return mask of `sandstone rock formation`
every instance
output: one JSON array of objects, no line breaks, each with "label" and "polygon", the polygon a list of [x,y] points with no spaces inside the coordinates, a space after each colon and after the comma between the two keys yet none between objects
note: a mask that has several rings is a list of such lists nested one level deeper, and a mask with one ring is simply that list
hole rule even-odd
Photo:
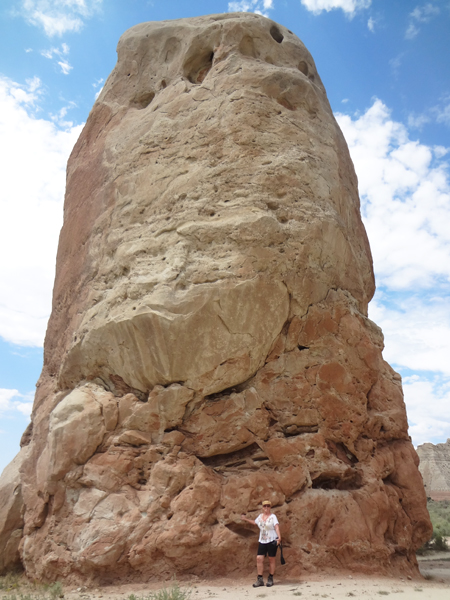
[{"label": "sandstone rock formation", "polygon": [[21,561],[19,553],[19,545],[21,541],[23,533],[23,503],[20,478],[20,468],[28,452],[28,448],[22,448],[20,452],[4,470],[1,475],[0,480],[0,574],[17,569],[21,567]]},{"label": "sandstone rock formation", "polygon": [[418,446],[417,451],[420,461],[419,469],[422,475],[427,496],[437,501],[442,500],[450,500],[450,437],[446,443],[442,443],[435,445],[428,443]]},{"label": "sandstone rock formation", "polygon": [[259,15],[238,13],[138,25],[125,33],[118,44],[118,62],[96,103],[69,160],[64,222],[59,245],[53,307],[46,338],[44,364],[33,411],[32,428],[24,438],[29,452],[21,470],[25,528],[19,552],[28,575],[37,579],[146,580],[168,576],[253,574],[257,535],[240,517],[242,511],[256,517],[262,499],[271,499],[287,545],[285,572],[295,576],[306,571],[352,569],[369,572],[417,573],[414,550],[432,533],[417,457],[409,439],[400,378],[382,359],[382,331],[367,318],[367,305],[375,290],[371,254],[360,215],[357,181],[344,138],[337,125],[311,55],[292,32]]}]

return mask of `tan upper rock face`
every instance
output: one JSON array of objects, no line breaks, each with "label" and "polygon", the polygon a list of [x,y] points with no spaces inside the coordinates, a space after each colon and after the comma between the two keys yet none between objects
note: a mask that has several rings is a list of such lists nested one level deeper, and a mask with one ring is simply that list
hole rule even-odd
[{"label": "tan upper rock face", "polygon": [[[310,304],[324,298],[330,288],[348,289],[364,313],[374,290],[370,251],[360,217],[356,180],[346,146],[331,112],[324,89],[308,51],[293,33],[255,15],[223,15],[137,26],[125,33],[118,44],[118,62],[93,110],[69,163],[65,222],[61,236],[55,292],[55,309],[48,329],[59,350],[46,358],[60,373],[60,385],[64,388],[92,376],[108,377],[111,370],[132,387],[145,392],[155,385],[185,380],[192,388],[212,393],[246,380],[264,361],[272,343],[289,316],[305,314]],[[227,365],[245,356],[246,364],[236,378]],[[67,308],[75,304],[78,311],[68,323]]]},{"label": "tan upper rock face", "polygon": [[256,518],[262,499],[272,500],[286,546],[286,572],[344,569],[399,573],[416,573],[415,550],[431,533],[417,457],[409,440],[400,377],[382,360],[383,334],[367,317],[367,305],[375,290],[370,251],[360,216],[356,177],[345,142],[335,121],[312,58],[300,40],[288,30],[259,15],[238,13],[139,25],[124,33],[118,45],[118,62],[99,97],[69,160],[64,222],[59,245],[53,307],[46,338],[44,366],[33,411],[33,426],[23,438],[29,452],[20,470],[25,522],[20,554],[29,576],[51,580],[62,577],[108,581],[192,574],[207,576],[253,572],[257,534],[240,516],[242,511]]},{"label": "tan upper rock face", "polygon": [[439,500],[450,499],[450,437],[446,443],[436,444],[426,443],[418,446],[417,451],[420,461],[419,469],[422,475],[425,487],[426,495],[434,500]]}]

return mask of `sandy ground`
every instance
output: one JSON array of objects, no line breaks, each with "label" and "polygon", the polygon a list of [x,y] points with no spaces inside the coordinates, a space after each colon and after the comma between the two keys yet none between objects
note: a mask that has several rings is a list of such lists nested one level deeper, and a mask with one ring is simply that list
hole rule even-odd
[{"label": "sandy ground", "polygon": [[[282,567],[278,567],[278,572],[275,578],[275,585],[271,588],[264,587],[252,588],[255,578],[251,574],[247,580],[236,580],[232,582],[226,579],[211,582],[199,581],[188,584],[180,583],[180,587],[191,589],[190,600],[250,600],[264,598],[268,600],[312,600],[318,598],[327,598],[331,600],[347,599],[352,597],[363,600],[373,600],[390,595],[399,595],[398,600],[420,599],[425,600],[450,600],[450,553],[435,553],[434,555],[419,558],[420,570],[424,578],[414,580],[373,577],[348,576],[340,577],[306,577],[299,580],[288,580],[283,578]],[[144,597],[164,586],[162,582],[160,585],[123,585],[90,589],[78,588],[66,591],[65,600],[127,600],[131,594],[140,597]],[[173,582],[167,582],[165,587],[170,588]]]}]

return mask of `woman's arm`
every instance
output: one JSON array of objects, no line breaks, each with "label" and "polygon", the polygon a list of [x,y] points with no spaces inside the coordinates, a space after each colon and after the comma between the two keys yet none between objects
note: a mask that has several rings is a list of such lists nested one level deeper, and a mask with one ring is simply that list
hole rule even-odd
[{"label": "woman's arm", "polygon": [[278,524],[275,525],[275,530],[277,534],[278,537],[277,542],[278,546],[281,542],[281,536],[280,529]]},{"label": "woman's arm", "polygon": [[248,522],[249,523],[256,525],[256,521],[254,520],[249,519],[243,514],[241,514],[241,519]]}]

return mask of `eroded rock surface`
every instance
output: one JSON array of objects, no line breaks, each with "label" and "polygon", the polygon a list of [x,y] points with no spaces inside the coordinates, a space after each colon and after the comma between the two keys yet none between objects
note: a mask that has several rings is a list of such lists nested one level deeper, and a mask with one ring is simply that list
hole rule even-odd
[{"label": "eroded rock surface", "polygon": [[25,510],[21,557],[28,575],[40,579],[140,580],[195,574],[203,577],[254,572],[257,532],[239,518],[242,512],[257,516],[261,500],[269,497],[279,518],[286,547],[286,573],[347,569],[387,573],[417,573],[414,551],[431,533],[417,457],[409,439],[400,378],[382,358],[383,339],[380,329],[367,318],[367,305],[375,290],[370,250],[360,216],[356,177],[343,136],[334,119],[312,58],[296,35],[259,15],[238,13],[139,25],[124,33],[118,45],[118,62],[95,105],[69,161],[64,223],[58,253],[53,309],[45,343],[45,360],[33,412],[33,431],[24,439],[29,452],[20,472]]},{"label": "eroded rock surface", "polygon": [[22,448],[18,455],[12,461],[3,471],[0,478],[0,575],[12,570],[15,570],[21,567],[21,560],[19,552],[19,547],[23,534],[23,517],[24,509],[20,477],[20,468],[28,452],[28,448]]},{"label": "eroded rock surface", "polygon": [[450,437],[446,443],[436,444],[427,443],[423,444],[417,448],[417,453],[420,459],[419,469],[422,475],[427,496],[437,501],[442,500],[450,500]]}]

